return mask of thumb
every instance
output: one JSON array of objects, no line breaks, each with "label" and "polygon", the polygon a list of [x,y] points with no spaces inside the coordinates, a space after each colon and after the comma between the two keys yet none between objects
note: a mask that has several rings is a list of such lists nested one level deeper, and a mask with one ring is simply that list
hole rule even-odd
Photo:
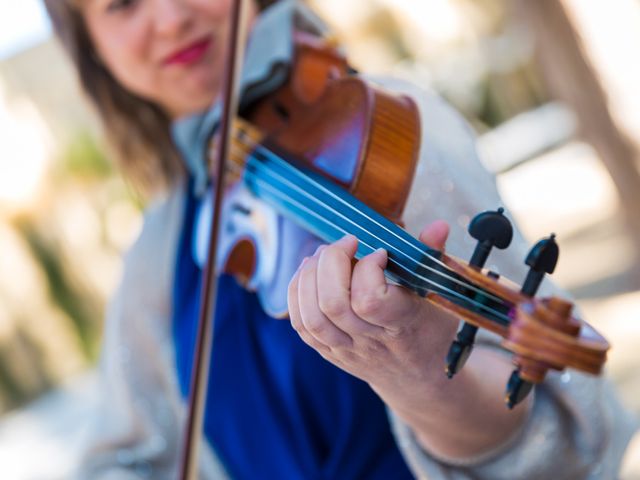
[{"label": "thumb", "polygon": [[419,239],[428,246],[437,250],[443,251],[449,234],[450,229],[448,223],[443,220],[438,220],[431,223],[424,228],[419,235]]}]

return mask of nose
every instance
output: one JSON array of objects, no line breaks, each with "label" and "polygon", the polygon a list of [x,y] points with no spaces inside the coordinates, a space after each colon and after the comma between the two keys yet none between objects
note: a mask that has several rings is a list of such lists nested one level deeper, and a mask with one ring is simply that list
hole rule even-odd
[{"label": "nose", "polygon": [[182,34],[189,25],[191,18],[191,11],[185,0],[156,0],[154,7],[154,24],[156,32],[161,35],[170,37]]}]

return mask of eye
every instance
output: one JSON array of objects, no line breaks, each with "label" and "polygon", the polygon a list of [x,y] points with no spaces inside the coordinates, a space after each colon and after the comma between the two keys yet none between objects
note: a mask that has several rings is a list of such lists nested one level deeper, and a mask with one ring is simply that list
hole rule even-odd
[{"label": "eye", "polygon": [[113,0],[108,3],[107,8],[106,7],[107,12],[113,12],[125,10],[131,8],[138,0]]}]

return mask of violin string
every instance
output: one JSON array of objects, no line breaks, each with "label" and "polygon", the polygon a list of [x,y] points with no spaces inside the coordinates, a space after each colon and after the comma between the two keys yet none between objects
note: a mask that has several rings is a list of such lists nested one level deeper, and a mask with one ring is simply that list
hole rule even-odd
[{"label": "violin string", "polygon": [[444,262],[433,256],[427,251],[422,250],[418,247],[387,227],[383,225],[373,218],[358,210],[352,205],[323,186],[307,176],[302,172],[267,149],[259,143],[251,144],[243,141],[243,139],[238,137],[238,142],[249,149],[245,155],[250,156],[252,151],[256,151],[260,150],[260,153],[269,157],[280,163],[285,169],[289,169],[305,181],[309,181],[329,195],[350,209],[354,210],[382,228],[392,235],[408,245],[422,255],[426,255],[436,263],[445,268],[449,268]]},{"label": "violin string", "polygon": [[[259,177],[255,173],[247,171],[244,175],[249,175],[253,177],[252,181],[260,183],[262,188],[269,190],[271,194],[283,201],[287,202],[313,216],[343,234],[348,234],[348,231],[336,224],[331,222],[322,216],[275,188],[270,183]],[[410,276],[418,278],[437,287],[441,290],[477,307],[487,311],[508,322],[511,321],[509,317],[490,307],[467,297],[411,270],[390,256],[387,261],[394,264],[406,272]],[[401,279],[418,291],[422,289],[421,286],[404,278]],[[359,242],[369,249],[372,253],[376,248],[369,244],[364,239],[359,239]],[[500,301],[503,306],[507,307],[509,306]]]},{"label": "violin string", "polygon": [[[394,251],[414,263],[417,267],[422,267],[431,272],[469,289],[475,291],[476,293],[485,295],[495,301],[502,302],[500,298],[496,297],[491,294],[472,285],[450,276],[446,273],[436,269],[407,254],[404,250],[391,243],[381,238],[372,231],[366,228],[361,224],[346,216],[339,211],[318,200],[315,196],[311,195],[309,192],[290,182],[270,169],[266,174],[286,185],[289,188],[295,190],[301,195],[306,197],[317,204],[319,204],[328,209],[330,213],[334,214],[353,225],[356,228],[372,236],[382,244],[388,247],[388,251]],[[367,219],[366,215],[362,214]]]},{"label": "violin string", "polygon": [[[390,257],[389,261],[405,271],[411,276],[416,277],[424,282],[429,283],[456,297],[487,311],[509,323],[510,318],[490,307],[471,299],[440,284],[433,280],[416,273],[409,269],[399,262]],[[279,190],[274,188],[269,182],[261,178],[246,168],[243,175],[251,175],[256,182],[260,182],[263,187],[271,191],[273,195],[292,204],[344,234],[350,233],[348,231],[331,222]],[[361,226],[342,216],[346,220],[370,235],[385,245],[390,245]],[[403,278],[402,280],[415,289],[419,291],[421,287],[413,282]],[[503,300],[493,296],[494,300],[504,307],[509,308],[511,305],[505,304]],[[374,252],[375,248],[362,239],[359,239],[360,243],[366,246],[370,250]],[[322,203],[318,203],[323,207],[334,213],[338,213],[330,207]],[[491,296],[489,293],[478,289],[474,289],[479,293],[487,296]],[[435,272],[441,274],[447,278],[452,278],[436,270]],[[414,258],[408,257],[411,260],[417,263]],[[311,201],[317,201],[314,196]],[[396,247],[394,250],[398,251]]]},{"label": "violin string", "polygon": [[[362,231],[371,235],[382,243],[391,246],[393,250],[408,258],[418,265],[446,279],[485,296],[500,304],[504,304],[504,300],[492,294],[473,285],[460,280],[421,262],[408,255],[402,250],[389,243],[384,241],[376,236],[370,231],[355,223],[332,208],[332,212],[340,216],[362,230]],[[356,209],[312,179],[304,175],[288,163],[283,161],[267,150],[269,157],[280,161],[287,168],[293,169],[302,179],[311,183],[315,186],[319,187],[339,200],[344,204],[352,207],[355,212],[370,220],[387,231],[411,246],[413,245],[381,224],[364,213]],[[450,271],[449,267],[432,256],[414,246],[415,249],[432,260]],[[295,188],[300,192],[318,203],[318,200],[314,197],[310,197],[306,191],[300,189],[286,180],[279,176],[279,178]],[[245,156],[251,153],[241,152]],[[244,162],[244,157],[242,157],[240,162]],[[321,202],[321,206],[327,206]]]},{"label": "violin string", "polygon": [[263,151],[261,153],[278,162],[286,169],[289,169],[303,180],[308,182],[312,185],[319,188],[332,197],[349,208],[386,231],[394,237],[400,240],[411,247],[421,255],[425,255],[440,266],[449,269],[448,266],[437,258],[432,256],[428,251],[421,249],[376,220],[358,209],[320,184],[312,178],[308,176],[258,143],[252,143],[244,142],[242,138],[238,137],[238,144],[236,146],[241,152],[237,160],[244,166],[246,157],[251,157],[252,151],[256,151],[260,147]]},{"label": "violin string", "polygon": [[[303,180],[309,182],[314,186],[319,188],[356,212],[368,219],[394,236],[415,249],[423,255],[428,256],[431,260],[449,270],[451,269],[445,264],[414,245],[374,219],[359,210],[311,178],[305,175],[293,166],[281,159],[265,148],[258,144],[250,144],[237,137],[239,143],[235,145],[241,154],[235,158],[239,164],[244,164],[246,157],[251,155],[251,151],[245,151],[242,147],[265,150],[269,157],[281,163],[284,168],[289,169],[295,173]],[[418,265],[446,279],[487,297],[507,308],[511,306],[503,300],[482,289],[451,276],[444,272],[435,269],[415,259],[393,245],[381,239],[368,230],[357,224],[334,209],[319,201],[315,197],[309,196],[308,192],[300,189],[278,175],[279,178],[312,200],[351,223],[358,228],[372,236],[383,244],[390,246],[394,250]],[[423,276],[410,271],[399,263],[395,262],[408,273],[418,276],[422,280],[444,289],[445,287]],[[232,169],[240,175],[244,174],[238,166],[234,164]],[[494,312],[497,316],[502,316],[499,312]],[[268,174],[274,174],[270,170]],[[320,219],[327,223],[326,219]],[[508,321],[508,317],[502,317]],[[248,173],[245,168],[244,173]],[[346,234],[348,232],[341,230]]]},{"label": "violin string", "polygon": [[[439,289],[472,305],[488,312],[508,323],[512,320],[509,317],[493,308],[465,296],[413,271],[409,269],[401,263],[389,256],[387,260],[407,272],[411,276],[418,278],[424,282],[434,285]],[[262,188],[269,190],[271,194],[283,201],[287,202],[313,216],[343,234],[348,234],[349,232],[338,225],[330,221],[321,215],[305,206],[272,185],[249,170],[245,170],[245,175],[249,175],[253,177],[253,181],[260,183]],[[421,290],[421,286],[403,278],[408,284],[418,291]],[[359,242],[366,246],[371,252],[375,251],[375,248],[360,238]],[[511,306],[505,305],[503,301],[498,299],[500,304],[507,308]],[[371,235],[382,243],[387,243],[372,234]],[[328,206],[321,204],[325,209],[332,210]],[[487,294],[480,289],[479,293]]]},{"label": "violin string", "polygon": [[[333,208],[320,201],[305,190],[287,180],[273,171],[267,173],[272,176],[276,175],[278,180],[286,184],[291,188],[296,190],[302,195],[327,208],[336,215],[347,221],[364,232],[372,236],[385,245],[390,246],[392,250],[407,258],[418,266],[423,268],[450,281],[475,292],[486,296],[496,302],[502,303],[503,300],[486,291],[479,288],[472,284],[467,283],[449,275],[445,272],[436,269],[409,255],[403,250],[390,243],[383,240],[370,231]],[[354,207],[352,209],[358,214],[366,218],[390,233],[393,233],[390,229],[386,228],[374,219]],[[309,182],[315,187],[323,187],[318,183],[311,178],[303,175],[298,175],[303,179]],[[422,251],[415,247],[420,253],[435,261],[435,258],[426,252]],[[394,237],[404,240],[407,244],[412,245],[411,243],[403,239],[400,235],[394,234]],[[448,266],[442,262],[435,262],[442,266],[449,270]],[[324,188],[322,189],[327,193],[333,193]],[[333,198],[341,198],[333,194]],[[285,166],[289,167],[288,163],[284,162]],[[349,203],[342,201],[343,205]],[[295,167],[291,168],[299,172]],[[270,155],[271,159],[275,155]]]}]

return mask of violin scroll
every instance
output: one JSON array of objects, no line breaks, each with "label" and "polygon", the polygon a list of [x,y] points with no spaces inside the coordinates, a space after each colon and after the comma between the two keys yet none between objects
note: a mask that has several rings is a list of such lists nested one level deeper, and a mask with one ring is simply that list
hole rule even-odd
[{"label": "violin scroll", "polygon": [[[447,300],[428,296],[435,303],[455,312],[463,318],[464,323],[448,353],[446,372],[450,378],[460,369],[470,354],[477,327],[485,328],[503,337],[502,346],[513,353],[516,368],[508,379],[505,402],[510,409],[526,398],[535,385],[543,381],[549,370],[561,371],[570,367],[590,374],[599,374],[606,359],[609,343],[590,326],[572,316],[573,303],[557,297],[536,300],[534,297],[545,274],[553,272],[558,259],[559,250],[553,235],[540,241],[531,250],[525,262],[531,268],[519,293],[499,279],[499,276],[492,272],[484,273],[476,264],[466,265],[445,255],[443,258],[448,267],[497,297],[501,298],[511,305],[507,320],[503,325],[488,325],[482,315],[473,312],[464,311]],[[499,219],[503,211],[485,212],[472,221],[473,226],[476,219],[486,223],[487,219]],[[482,235],[472,235],[481,242]],[[487,258],[483,253],[482,264]],[[498,228],[488,220],[492,228]]]}]

